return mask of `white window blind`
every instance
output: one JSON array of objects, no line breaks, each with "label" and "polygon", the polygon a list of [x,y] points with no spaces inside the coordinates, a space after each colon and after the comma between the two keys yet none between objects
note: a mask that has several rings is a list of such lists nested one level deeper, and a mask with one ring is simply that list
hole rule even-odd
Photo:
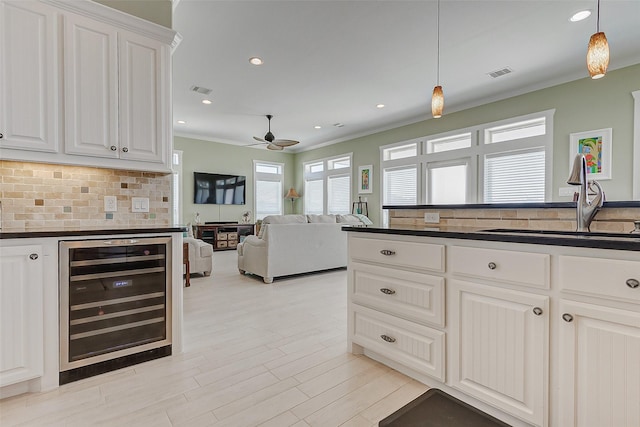
[{"label": "white window blind", "polygon": [[328,208],[327,210],[329,214],[346,214],[350,213],[350,190],[351,180],[349,175],[345,176],[330,176],[328,179]]},{"label": "white window blind", "polygon": [[468,165],[464,162],[463,164],[445,165],[441,166],[429,167],[429,190],[428,192],[430,204],[465,204],[467,196],[467,173]]},{"label": "white window blind", "polygon": [[411,165],[409,166],[386,169],[383,172],[383,205],[411,205],[417,203],[417,165]]},{"label": "white window blind", "polygon": [[305,214],[323,214],[323,186],[323,180],[313,180],[311,181],[306,181],[305,184],[304,204],[305,208]]},{"label": "white window blind", "polygon": [[254,161],[254,182],[255,220],[263,219],[266,215],[283,215],[283,165],[278,163],[268,163],[260,161]]},{"label": "white window blind", "polygon": [[538,149],[519,152],[508,152],[485,156],[484,167],[484,202],[489,203],[532,202],[545,202],[545,151],[543,146]]}]

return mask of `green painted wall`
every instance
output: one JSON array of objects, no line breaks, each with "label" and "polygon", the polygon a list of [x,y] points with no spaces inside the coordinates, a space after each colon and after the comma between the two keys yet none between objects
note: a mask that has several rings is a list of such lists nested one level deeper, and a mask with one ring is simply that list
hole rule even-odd
[{"label": "green painted wall", "polygon": [[172,29],[172,4],[171,0],[93,0],[104,5],[144,19]]},{"label": "green painted wall", "polygon": [[[251,211],[253,221],[255,209],[253,205],[254,197],[253,172],[253,160],[261,160],[281,163],[285,164],[284,174],[285,178],[284,187],[285,193],[294,182],[294,164],[293,154],[284,152],[276,152],[207,141],[175,136],[174,141],[174,149],[183,151],[183,184],[182,188],[183,200],[183,223],[194,222],[195,214],[199,212],[202,221],[240,221],[244,211]],[[197,205],[193,203],[194,191],[193,172],[225,173],[243,175],[247,176],[246,205]],[[285,213],[290,213],[291,207],[291,201],[283,201]],[[297,208],[301,201],[296,201]]]}]

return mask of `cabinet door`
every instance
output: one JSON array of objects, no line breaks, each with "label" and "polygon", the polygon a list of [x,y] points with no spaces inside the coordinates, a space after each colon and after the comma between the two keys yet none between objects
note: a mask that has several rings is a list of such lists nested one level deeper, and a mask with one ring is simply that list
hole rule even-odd
[{"label": "cabinet door", "polygon": [[118,147],[118,101],[117,34],[114,27],[71,13],[65,16],[64,33],[65,117],[65,152],[71,154],[116,158],[119,156]]},{"label": "cabinet door", "polygon": [[561,418],[558,425],[565,426],[597,426],[636,427],[640,425],[640,313],[562,300],[560,306],[562,317],[560,321],[560,365],[558,370],[560,374],[559,392],[560,400],[559,407]]},{"label": "cabinet door", "polygon": [[40,246],[0,247],[0,387],[42,376],[43,371],[43,265],[42,250]]},{"label": "cabinet door", "polygon": [[545,403],[548,395],[548,297],[473,283],[451,280],[450,284],[451,306],[452,315],[450,327],[451,333],[451,386],[535,425],[546,425]]},{"label": "cabinet door", "polygon": [[122,31],[118,33],[119,51],[119,102],[120,138],[120,159],[165,163],[168,157],[167,152],[170,122],[169,87],[169,47],[157,41],[132,33]]},{"label": "cabinet door", "polygon": [[58,44],[56,14],[53,9],[38,2],[16,1],[0,2],[0,135],[0,147],[39,151],[54,152],[58,150],[58,67],[57,54]]}]

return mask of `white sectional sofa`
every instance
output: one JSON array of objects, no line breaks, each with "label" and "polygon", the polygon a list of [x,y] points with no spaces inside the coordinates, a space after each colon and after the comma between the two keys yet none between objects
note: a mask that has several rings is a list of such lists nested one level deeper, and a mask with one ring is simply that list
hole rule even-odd
[{"label": "white sectional sofa", "polygon": [[249,273],[261,276],[265,283],[272,283],[275,276],[276,277],[343,267],[347,266],[347,233],[341,230],[344,225],[364,225],[356,217],[349,215],[345,216],[327,215],[282,215],[264,217],[258,236],[248,236],[238,247],[238,268],[241,274]]}]

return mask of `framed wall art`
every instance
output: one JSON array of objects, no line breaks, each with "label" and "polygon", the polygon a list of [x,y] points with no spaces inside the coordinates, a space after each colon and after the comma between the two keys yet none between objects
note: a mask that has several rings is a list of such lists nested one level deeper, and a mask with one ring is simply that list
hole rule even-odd
[{"label": "framed wall art", "polygon": [[358,194],[368,194],[372,193],[372,186],[373,178],[372,165],[367,165],[363,166],[359,166],[358,170],[359,174],[358,183]]},{"label": "framed wall art", "polygon": [[611,179],[612,140],[612,128],[575,133],[570,133],[570,169],[576,154],[581,153],[585,156],[587,167],[587,178],[591,180],[595,179],[600,180]]}]

